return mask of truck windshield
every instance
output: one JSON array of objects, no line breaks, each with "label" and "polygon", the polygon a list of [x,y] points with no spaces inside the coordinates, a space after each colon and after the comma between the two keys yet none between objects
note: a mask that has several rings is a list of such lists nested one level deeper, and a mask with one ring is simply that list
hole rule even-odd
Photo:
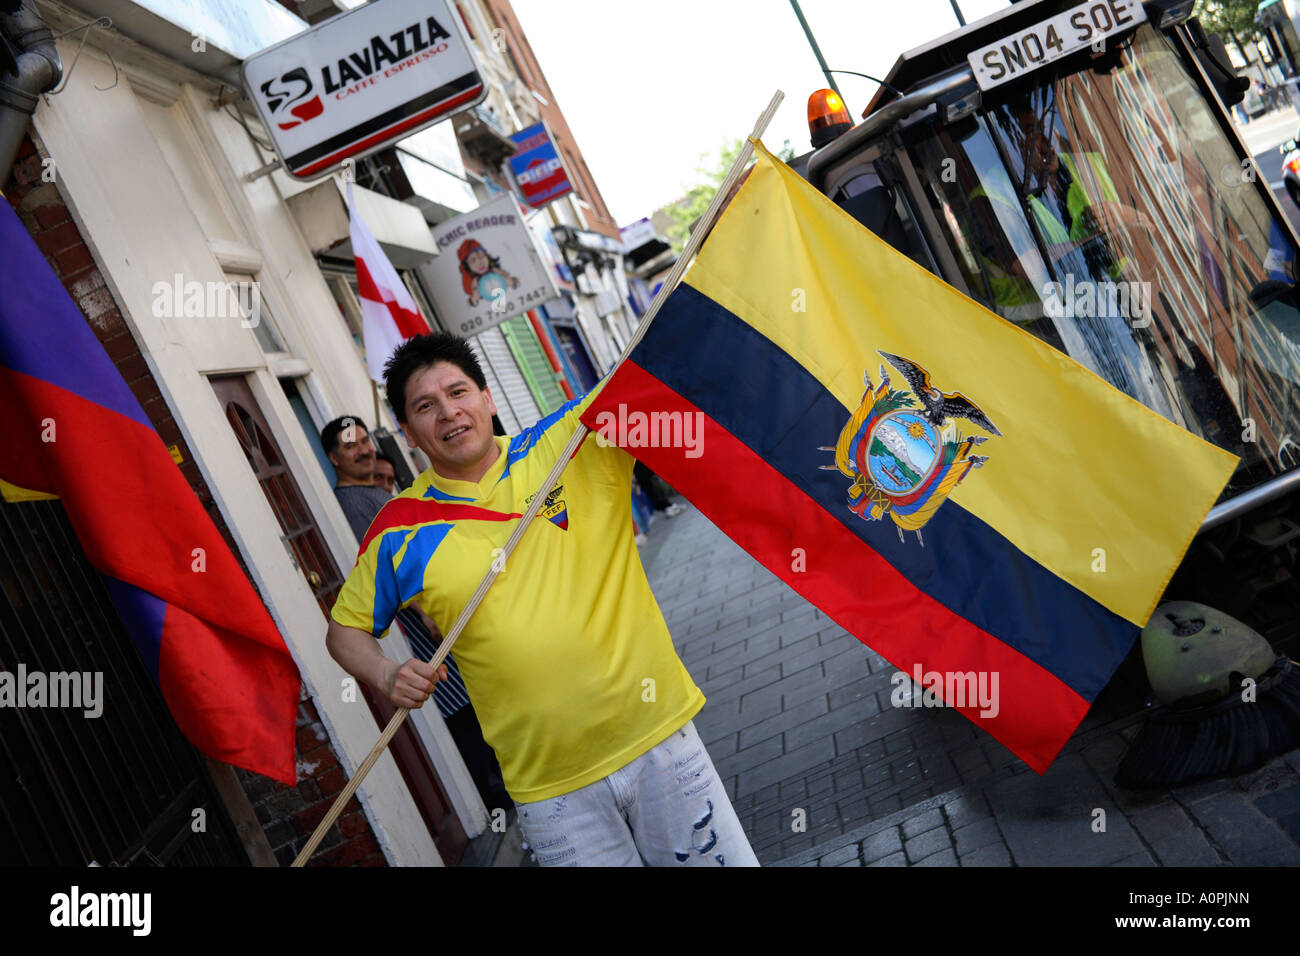
[{"label": "truck windshield", "polygon": [[981,113],[950,125],[917,124],[907,144],[922,184],[972,294],[991,309],[1065,352],[1128,394],[1194,433],[1242,457],[1230,494],[1300,464],[1300,311],[1275,296],[1293,282],[1296,253],[1287,231],[1276,221],[1249,166],[1244,168],[1176,52],[1154,28],[1143,24],[1119,51],[1076,73],[1045,73],[1036,87],[989,100]]}]

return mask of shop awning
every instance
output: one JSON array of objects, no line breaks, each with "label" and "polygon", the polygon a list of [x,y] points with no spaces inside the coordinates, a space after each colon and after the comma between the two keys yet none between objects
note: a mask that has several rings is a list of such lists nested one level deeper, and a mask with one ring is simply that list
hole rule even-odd
[{"label": "shop awning", "polygon": [[476,208],[479,204],[471,186],[467,181],[399,147],[393,152],[414,194],[405,202],[420,208],[429,223],[440,223],[448,219]]},{"label": "shop awning", "polygon": [[[76,7],[90,17],[105,16],[111,17],[113,30],[168,58],[207,75],[222,77],[237,86],[241,83],[239,69],[242,59],[306,30],[308,23],[274,0],[245,0],[241,3],[223,2],[196,3],[190,0],[77,0]],[[194,42],[201,36],[203,43]]]},{"label": "shop awning", "polygon": [[623,255],[625,251],[623,244],[619,241],[600,233],[565,225],[552,228],[552,234],[560,246],[575,249],[601,252],[612,255]]},{"label": "shop awning", "polygon": [[626,254],[627,263],[634,269],[638,269],[648,262],[661,256],[666,252],[671,252],[671,244],[659,238],[654,238],[630,250]]},{"label": "shop awning", "polygon": [[[399,268],[413,268],[437,254],[437,249],[423,214],[414,206],[353,184],[354,198],[358,211],[392,263]],[[345,186],[338,178],[333,176],[288,195],[296,183],[283,188],[287,204],[314,254],[346,259],[352,258]],[[279,184],[289,178],[279,170],[274,175]]]}]

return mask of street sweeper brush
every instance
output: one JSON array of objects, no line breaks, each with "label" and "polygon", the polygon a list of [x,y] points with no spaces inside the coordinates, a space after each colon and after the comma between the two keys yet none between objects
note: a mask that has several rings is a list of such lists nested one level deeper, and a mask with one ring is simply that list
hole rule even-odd
[{"label": "street sweeper brush", "polygon": [[1300,746],[1300,671],[1288,658],[1276,656],[1268,642],[1251,628],[1213,608],[1191,602],[1170,602],[1158,608],[1142,633],[1142,653],[1150,682],[1161,705],[1151,712],[1114,776],[1117,784],[1128,789],[1154,789],[1249,772],[1278,755]]}]

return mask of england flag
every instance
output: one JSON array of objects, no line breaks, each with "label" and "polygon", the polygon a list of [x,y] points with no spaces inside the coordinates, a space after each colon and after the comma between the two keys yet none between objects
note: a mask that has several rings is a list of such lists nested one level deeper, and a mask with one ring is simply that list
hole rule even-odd
[{"label": "england flag", "polygon": [[383,366],[398,346],[407,339],[430,331],[428,324],[419,312],[410,294],[391,263],[359,215],[354,201],[352,184],[348,183],[348,200],[351,243],[353,247],[363,321],[363,341],[369,374],[373,381],[383,383]]}]

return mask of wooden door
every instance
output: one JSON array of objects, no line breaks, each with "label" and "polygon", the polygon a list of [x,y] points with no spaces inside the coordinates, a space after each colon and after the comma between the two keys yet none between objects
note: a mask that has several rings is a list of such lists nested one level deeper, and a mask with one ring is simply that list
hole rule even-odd
[{"label": "wooden door", "polygon": [[[225,411],[226,417],[279,523],[283,538],[327,619],[344,581],[297,485],[243,376],[210,376],[210,382]],[[463,855],[469,839],[413,726],[404,723],[389,745],[401,773],[446,865],[456,865]],[[362,682],[358,684],[380,730],[385,727],[396,710],[385,697]]]}]

